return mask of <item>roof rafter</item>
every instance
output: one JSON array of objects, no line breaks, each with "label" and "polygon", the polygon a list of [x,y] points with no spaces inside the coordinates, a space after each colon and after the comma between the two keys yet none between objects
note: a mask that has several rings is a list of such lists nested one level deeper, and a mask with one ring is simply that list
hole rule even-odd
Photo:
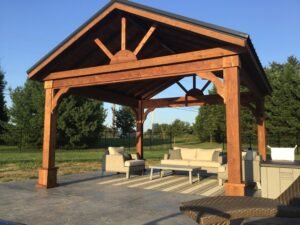
[{"label": "roof rafter", "polygon": [[140,51],[144,46],[155,30],[156,30],[157,24],[153,24],[149,29],[148,31],[140,42],[136,48],[133,53],[137,56]]},{"label": "roof rafter", "polygon": [[103,43],[99,38],[97,38],[94,40],[95,42],[98,46],[106,55],[109,59],[113,59],[114,57],[114,56],[110,51]]},{"label": "roof rafter", "polygon": [[133,107],[136,107],[138,104],[138,100],[134,98],[127,96],[123,94],[118,94],[114,92],[109,91],[94,87],[81,87],[83,88],[78,88],[70,89],[70,93],[72,94],[86,97],[111,103],[122,105]]}]

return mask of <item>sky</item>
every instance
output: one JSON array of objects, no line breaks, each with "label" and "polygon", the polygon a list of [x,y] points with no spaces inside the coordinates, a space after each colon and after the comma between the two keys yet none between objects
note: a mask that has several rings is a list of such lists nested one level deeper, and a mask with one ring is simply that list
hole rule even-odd
[{"label": "sky", "polygon": [[[7,82],[7,89],[23,85],[27,78],[26,71],[41,58],[106,4],[109,0],[53,0],[49,1],[43,0],[0,0],[0,65],[5,74],[5,78]],[[280,63],[285,62],[288,56],[293,55],[300,58],[300,0],[208,0],[133,0],[135,2],[188,17],[233,29],[250,34],[251,39],[263,66],[268,66],[270,62],[275,61]],[[151,128],[152,119],[155,123],[170,123],[177,118],[190,123],[194,122],[198,111],[196,106],[187,108],[161,109],[155,110],[154,116],[149,115],[145,123],[145,129]],[[175,85],[156,97],[174,97],[184,95],[179,87]],[[111,125],[111,104],[104,104],[108,112],[106,125]],[[186,79],[182,82],[187,88],[191,86],[192,79]],[[5,92],[7,104],[11,105],[8,89]],[[196,84],[200,86],[204,81],[198,80]]]}]

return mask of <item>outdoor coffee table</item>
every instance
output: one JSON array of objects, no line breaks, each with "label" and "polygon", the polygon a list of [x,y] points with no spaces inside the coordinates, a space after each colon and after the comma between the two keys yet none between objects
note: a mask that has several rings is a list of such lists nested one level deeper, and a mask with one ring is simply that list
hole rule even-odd
[{"label": "outdoor coffee table", "polygon": [[198,181],[200,181],[200,174],[201,167],[193,166],[185,166],[167,165],[155,165],[153,166],[149,166],[150,170],[151,168],[150,176],[150,180],[154,179],[153,178],[153,170],[155,169],[159,169],[160,171],[160,176],[163,177],[163,172],[164,170],[181,171],[185,171],[189,172],[189,183],[192,184],[192,174],[193,172],[197,172]]}]

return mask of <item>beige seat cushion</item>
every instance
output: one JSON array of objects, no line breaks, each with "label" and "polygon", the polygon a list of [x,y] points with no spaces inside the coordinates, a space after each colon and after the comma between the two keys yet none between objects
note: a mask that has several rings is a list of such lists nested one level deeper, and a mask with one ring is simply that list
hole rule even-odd
[{"label": "beige seat cushion", "polygon": [[201,160],[207,161],[211,161],[213,157],[213,155],[216,150],[214,149],[197,149],[196,160],[199,160],[203,161]]},{"label": "beige seat cushion", "polygon": [[195,160],[196,158],[196,149],[181,148],[181,156],[183,160]]},{"label": "beige seat cushion", "polygon": [[145,161],[143,160],[126,160],[124,165],[127,167],[132,166],[141,166],[145,165]]},{"label": "beige seat cushion", "polygon": [[124,147],[108,147],[109,154],[112,155],[123,155],[124,151]]},{"label": "beige seat cushion", "polygon": [[187,160],[161,160],[161,164],[166,165],[172,165],[185,166],[189,166],[189,161]]},{"label": "beige seat cushion", "polygon": [[193,166],[206,167],[211,167],[218,168],[220,165],[220,163],[211,161],[195,160],[190,160],[189,162],[189,166]]}]

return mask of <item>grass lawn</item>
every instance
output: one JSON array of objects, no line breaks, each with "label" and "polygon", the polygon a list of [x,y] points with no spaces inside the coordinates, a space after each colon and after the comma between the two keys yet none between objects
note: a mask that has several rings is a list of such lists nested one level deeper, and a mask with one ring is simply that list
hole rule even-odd
[{"label": "grass lawn", "polygon": [[[0,182],[4,182],[11,181],[34,178],[37,178],[37,170],[41,165],[42,155],[41,151],[25,151],[21,152],[17,151],[0,151]],[[77,173],[81,173],[98,170],[102,166],[100,164],[103,151],[95,150],[72,150],[64,151],[60,150],[56,152],[56,166],[60,167],[58,175],[72,174]]]},{"label": "grass lawn", "polygon": [[[14,147],[2,149],[0,145],[0,182],[4,182],[20,180],[37,178],[37,170],[41,165],[42,155],[41,150],[19,151]],[[56,150],[56,164],[59,168],[58,175],[75,174],[99,170],[101,167],[101,160],[104,150],[105,149],[90,149],[86,150]],[[158,164],[167,152],[170,147],[170,144],[151,145],[151,147],[146,145],[144,148],[144,157],[146,160],[146,165]],[[199,144],[195,139],[178,138],[173,146],[195,148],[207,148],[205,149],[222,147],[222,144],[214,143],[203,143]],[[135,149],[131,148],[129,153],[134,153]],[[296,159],[300,160],[300,155],[296,155]]]},{"label": "grass lawn", "polygon": [[[20,180],[37,178],[37,170],[41,165],[42,155],[41,150],[32,150],[20,151],[15,147],[0,146],[0,182],[4,182]],[[90,149],[86,150],[56,150],[56,164],[59,168],[58,175],[73,174],[83,173],[91,171],[95,171],[101,169],[101,160],[104,150],[105,149]],[[144,147],[144,156],[147,165],[152,164],[157,164],[164,157],[171,145],[170,144],[146,145]],[[200,144],[193,139],[189,139],[185,138],[178,138],[176,141],[175,146],[182,147],[188,147],[195,148],[199,147],[204,148],[212,148],[221,147],[221,144],[211,143],[202,143]],[[130,147],[130,153],[134,153],[135,149]]]}]

